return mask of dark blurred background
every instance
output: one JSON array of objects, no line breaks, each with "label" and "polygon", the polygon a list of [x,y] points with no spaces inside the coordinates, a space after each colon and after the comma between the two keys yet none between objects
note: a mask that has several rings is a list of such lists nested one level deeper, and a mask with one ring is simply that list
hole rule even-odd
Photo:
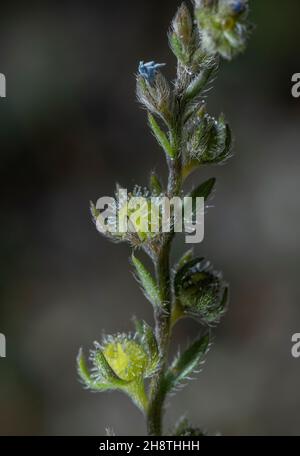
[{"label": "dark blurred background", "polygon": [[[173,78],[175,61],[168,49],[166,33],[179,2],[172,0],[92,2],[74,1],[6,2],[1,5],[0,34],[0,71],[7,77],[7,99],[0,99],[1,165],[1,184],[0,331],[7,337],[7,359],[0,359],[0,434],[103,435],[107,424],[119,435],[138,435],[146,432],[139,413],[124,395],[117,393],[97,395],[84,391],[76,380],[75,359],[79,346],[88,347],[105,332],[127,331],[132,328],[130,319],[133,314],[152,322],[152,311],[135,282],[128,265],[129,246],[110,244],[95,231],[89,212],[89,200],[112,194],[116,181],[130,189],[135,183],[146,184],[150,170],[154,168],[165,177],[164,159],[148,129],[144,113],[135,101],[135,74],[139,60],[154,60],[168,63],[165,73]],[[202,374],[171,401],[166,418],[168,427],[184,412],[196,424],[226,435],[300,435],[300,361],[291,357],[291,335],[300,331],[299,250],[300,213],[299,208],[300,138],[299,123],[300,101],[291,97],[291,75],[300,71],[299,50],[300,1],[252,0],[252,20],[256,25],[246,53],[231,64],[223,63],[209,106],[211,114],[225,112],[235,133],[235,157],[226,167],[206,168],[192,176],[191,185],[211,176],[218,177],[217,192],[207,216],[205,242],[197,247],[197,252],[210,258],[230,282],[232,298],[229,313],[215,332],[215,341]],[[184,322],[175,331],[181,345],[196,334],[197,324]],[[183,251],[179,242],[174,249],[174,258]]]}]

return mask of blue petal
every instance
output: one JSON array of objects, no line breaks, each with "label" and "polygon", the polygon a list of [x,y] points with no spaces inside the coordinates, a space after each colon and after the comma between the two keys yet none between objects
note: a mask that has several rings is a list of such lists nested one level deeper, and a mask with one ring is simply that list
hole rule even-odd
[{"label": "blue petal", "polygon": [[139,64],[139,69],[138,67],[139,74],[151,83],[153,82],[158,69],[164,66],[166,64],[160,64],[153,61],[152,61],[145,63],[142,60]]},{"label": "blue petal", "polygon": [[242,1],[235,1],[231,6],[232,9],[234,13],[239,14],[245,11],[246,7],[245,3]]}]

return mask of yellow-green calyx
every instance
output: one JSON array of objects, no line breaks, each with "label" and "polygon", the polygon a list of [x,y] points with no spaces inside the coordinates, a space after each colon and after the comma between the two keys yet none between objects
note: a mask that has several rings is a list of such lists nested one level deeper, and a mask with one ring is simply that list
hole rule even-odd
[{"label": "yellow-green calyx", "polygon": [[135,379],[143,376],[147,369],[147,364],[148,362],[147,355],[141,346],[136,341],[125,339],[122,340],[118,339],[108,344],[103,348],[103,353],[107,361],[116,374],[122,379],[129,382]]},{"label": "yellow-green calyx", "polygon": [[92,202],[91,206],[91,210],[94,221],[98,230],[114,241],[118,242],[125,241],[129,242],[133,246],[140,246],[154,240],[161,235],[162,218],[165,208],[165,200],[164,195],[159,193],[156,188],[150,190],[136,186],[131,193],[124,189],[118,188],[110,208],[109,213],[105,218]]},{"label": "yellow-green calyx", "polygon": [[77,361],[78,372],[82,381],[86,387],[92,390],[97,391],[120,389],[129,395],[139,407],[142,411],[146,411],[148,403],[144,382],[145,378],[152,376],[158,366],[159,360],[159,353],[155,337],[150,327],[144,322],[136,322],[137,331],[135,335],[127,334],[121,334],[114,336],[109,336],[103,340],[101,345],[97,342],[94,343],[94,349],[90,351],[91,368],[88,367],[83,355],[82,350],[80,350]]}]

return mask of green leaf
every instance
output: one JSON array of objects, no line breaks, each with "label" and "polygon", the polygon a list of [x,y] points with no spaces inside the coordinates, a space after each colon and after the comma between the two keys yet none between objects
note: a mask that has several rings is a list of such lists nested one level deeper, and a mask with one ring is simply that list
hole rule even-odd
[{"label": "green leaf", "polygon": [[110,388],[108,384],[95,381],[91,376],[84,356],[82,348],[80,348],[77,358],[77,371],[82,382],[85,386],[85,387],[95,391],[104,391]]},{"label": "green leaf", "polygon": [[173,159],[175,157],[175,153],[168,139],[166,134],[161,129],[157,122],[152,114],[148,113],[148,117],[150,126],[155,137],[160,145],[168,156]]},{"label": "green leaf", "polygon": [[137,278],[141,284],[144,292],[147,298],[152,304],[155,307],[160,306],[161,302],[159,291],[156,282],[152,276],[144,266],[140,260],[138,260],[132,253],[132,262],[135,268],[136,272]]},{"label": "green leaf", "polygon": [[177,59],[184,65],[188,65],[190,56],[189,54],[184,47],[180,38],[176,33],[170,33],[169,36],[169,44],[172,51]]},{"label": "green leaf", "polygon": [[205,200],[206,201],[208,199],[212,192],[215,186],[216,182],[216,178],[211,178],[201,184],[192,191],[189,196],[193,198],[199,197],[203,197]]},{"label": "green leaf", "polygon": [[219,306],[213,311],[211,311],[210,320],[214,323],[219,322],[220,318],[226,313],[228,307],[229,299],[229,286],[226,286],[224,290],[222,298]]},{"label": "green leaf", "polygon": [[84,384],[88,385],[91,381],[90,375],[87,364],[86,363],[85,357],[84,357],[82,348],[81,347],[77,356],[77,370],[80,377]]},{"label": "green leaf", "polygon": [[176,264],[174,268],[174,271],[175,273],[180,269],[187,263],[193,259],[194,251],[193,249],[190,249],[184,253]]},{"label": "green leaf", "polygon": [[158,177],[155,172],[152,172],[150,176],[150,188],[152,192],[153,193],[159,196],[162,192],[162,186],[160,181]]},{"label": "green leaf", "polygon": [[176,358],[171,366],[167,372],[165,378],[165,389],[166,393],[168,393],[179,385],[179,384],[196,370],[199,369],[201,361],[203,361],[204,357],[208,351],[209,343],[209,333],[204,334],[206,335],[200,337],[193,343],[180,355]]},{"label": "green leaf", "polygon": [[219,155],[218,160],[220,162],[224,161],[225,160],[230,156],[232,145],[232,133],[229,124],[225,124],[224,131],[225,131],[223,145],[223,150],[221,154]]},{"label": "green leaf", "polygon": [[204,90],[207,86],[209,82],[211,82],[216,72],[216,65],[212,65],[207,68],[202,69],[200,72],[190,83],[187,88],[185,92],[185,98],[187,101],[192,100],[202,94]]},{"label": "green leaf", "polygon": [[96,222],[99,215],[100,215],[100,211],[96,208],[95,204],[91,201],[90,202],[90,210],[93,218],[95,222]]},{"label": "green leaf", "polygon": [[93,376],[96,380],[98,377],[102,379],[112,388],[122,388],[128,385],[130,382],[122,379],[116,374],[109,364],[101,350],[102,349],[98,348],[92,352],[93,358],[93,363],[95,367]]},{"label": "green leaf", "polygon": [[193,199],[192,210],[192,214],[193,220],[196,215],[196,206],[195,201],[196,203],[196,198],[204,198],[205,202],[207,200],[211,194],[214,188],[216,183],[216,179],[215,178],[211,178],[201,184],[192,191],[192,192],[187,196]]},{"label": "green leaf", "polygon": [[151,376],[157,368],[160,359],[160,355],[156,338],[153,330],[150,325],[149,325],[144,321],[135,320],[135,326],[141,342],[147,354],[148,354],[149,360],[147,371],[147,376]]}]

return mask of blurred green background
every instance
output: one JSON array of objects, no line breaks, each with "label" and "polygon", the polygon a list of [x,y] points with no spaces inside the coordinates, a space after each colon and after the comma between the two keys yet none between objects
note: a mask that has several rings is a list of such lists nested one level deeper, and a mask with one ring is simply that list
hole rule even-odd
[{"label": "blurred green background", "polygon": [[[135,184],[146,185],[149,171],[154,168],[165,176],[164,160],[147,127],[145,114],[135,101],[135,74],[139,60],[155,60],[168,63],[164,73],[173,78],[175,61],[168,49],[166,33],[179,2],[171,0],[96,2],[73,0],[14,3],[2,2],[0,23],[0,71],[7,77],[7,98],[0,101],[1,161],[1,184],[0,331],[7,337],[7,359],[0,359],[0,434],[45,435],[103,435],[105,426],[110,425],[119,436],[145,434],[144,423],[139,413],[125,396],[118,393],[95,395],[83,390],[76,379],[75,360],[79,346],[89,347],[95,339],[100,339],[104,328],[106,333],[130,330],[132,314],[152,322],[152,311],[135,282],[128,265],[129,246],[110,244],[95,231],[89,212],[89,200],[112,194],[116,180],[129,189]],[[215,341],[202,374],[169,403],[166,421],[169,427],[183,412],[198,426],[227,435],[300,435],[300,361],[291,357],[291,335],[300,331],[299,250],[300,101],[291,97],[291,75],[300,71],[299,46],[300,0],[251,0],[251,21],[256,24],[247,53],[230,64],[223,63],[208,108],[213,115],[225,111],[235,134],[235,156],[226,167],[206,168],[196,173],[190,181],[191,186],[211,175],[218,178],[217,192],[207,216],[205,242],[197,247],[197,252],[211,259],[231,284],[231,305],[228,314],[215,332]],[[185,321],[176,329],[176,338],[182,346],[197,333],[197,324]],[[183,246],[179,242],[174,249],[174,258],[181,253]]]}]

